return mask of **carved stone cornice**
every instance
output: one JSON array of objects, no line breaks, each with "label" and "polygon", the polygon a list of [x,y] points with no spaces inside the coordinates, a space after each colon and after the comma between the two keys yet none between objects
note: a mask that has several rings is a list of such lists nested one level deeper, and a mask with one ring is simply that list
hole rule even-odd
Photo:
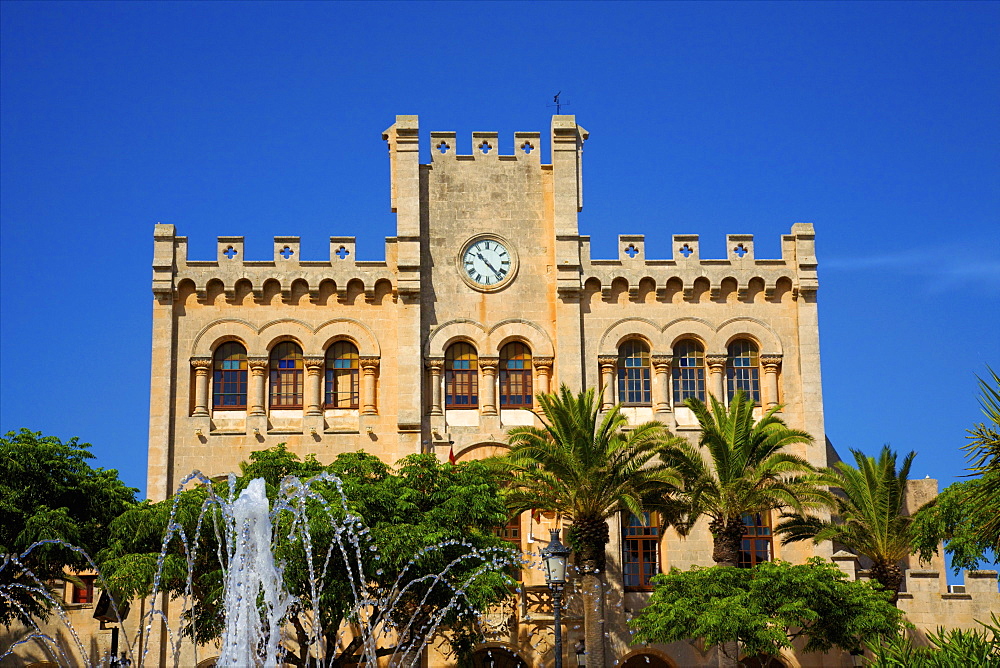
[{"label": "carved stone cornice", "polygon": [[706,354],[705,359],[708,366],[712,368],[721,367],[725,366],[728,358],[728,354]]},{"label": "carved stone cornice", "polygon": [[598,355],[598,362],[601,367],[607,366],[614,366],[617,364],[618,356],[616,355]]},{"label": "carved stone cornice", "polygon": [[306,369],[312,373],[317,373],[322,370],[325,359],[323,356],[303,356],[303,362]]},{"label": "carved stone cornice", "polygon": [[651,362],[653,366],[657,368],[662,367],[669,369],[672,363],[673,358],[672,355],[655,354],[651,356]]},{"label": "carved stone cornice", "polygon": [[268,358],[265,356],[248,356],[247,360],[249,368],[256,374],[265,372],[268,364]]},{"label": "carved stone cornice", "polygon": [[210,369],[212,365],[212,357],[192,357],[191,360],[191,364],[197,371],[206,370],[206,371]]},{"label": "carved stone cornice", "polygon": [[478,362],[481,369],[485,372],[495,373],[499,363],[499,357],[479,357]]},{"label": "carved stone cornice", "polygon": [[359,359],[359,363],[362,369],[368,372],[373,372],[379,368],[380,362],[380,357],[376,356],[361,356]]},{"label": "carved stone cornice", "polygon": [[539,357],[535,356],[537,357],[532,357],[532,361],[533,367],[537,370],[541,370],[545,369],[550,371],[553,366],[554,362],[554,357]]},{"label": "carved stone cornice", "polygon": [[444,365],[444,358],[440,357],[431,357],[425,359],[425,367],[433,372],[437,372],[438,373],[442,372]]},{"label": "carved stone cornice", "polygon": [[782,354],[770,353],[760,354],[760,362],[766,367],[777,367],[781,365],[783,356]]}]

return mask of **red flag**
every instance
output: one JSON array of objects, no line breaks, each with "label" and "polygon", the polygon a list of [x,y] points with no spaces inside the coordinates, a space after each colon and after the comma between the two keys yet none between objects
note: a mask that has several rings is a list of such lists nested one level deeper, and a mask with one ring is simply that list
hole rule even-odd
[{"label": "red flag", "polygon": [[449,454],[448,458],[451,465],[455,465],[457,461],[457,459],[454,452],[453,445],[450,448]]}]

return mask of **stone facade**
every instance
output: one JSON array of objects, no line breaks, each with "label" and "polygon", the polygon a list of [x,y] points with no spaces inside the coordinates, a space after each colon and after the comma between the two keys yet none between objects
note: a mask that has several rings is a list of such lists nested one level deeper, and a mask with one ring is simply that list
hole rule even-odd
[{"label": "stone facade", "polygon": [[[454,132],[430,132],[430,164],[421,164],[417,116],[399,116],[383,135],[389,149],[392,209],[397,215],[397,235],[386,239],[384,260],[359,261],[353,237],[330,237],[329,260],[302,260],[298,237],[275,237],[273,259],[245,259],[242,237],[219,237],[216,259],[188,259],[187,241],[170,225],[155,226],[153,328],[148,494],[154,501],[171,496],[185,475],[197,469],[213,477],[235,469],[253,451],[284,443],[300,455],[315,454],[322,462],[362,447],[391,463],[411,453],[430,452],[472,460],[500,451],[508,427],[538,422],[520,400],[562,385],[599,388],[604,406],[624,401],[631,422],[659,419],[677,433],[696,439],[697,423],[682,401],[684,391],[701,391],[725,398],[740,382],[759,391],[760,410],[781,403],[785,421],[814,435],[815,443],[795,450],[817,467],[832,464],[824,429],[817,314],[817,265],[812,224],[796,223],[781,238],[781,258],[757,258],[752,234],[728,234],[724,258],[701,257],[698,235],[673,235],[670,250],[647,249],[643,235],[619,235],[618,258],[591,259],[589,238],[579,234],[577,217],[583,205],[582,156],[588,133],[570,116],[554,116],[551,129],[551,164],[542,164],[540,132],[516,132],[513,155],[499,155],[497,133],[473,132],[472,155],[457,155]],[[611,529],[605,621],[607,664],[697,666],[717,661],[690,644],[645,648],[630,647],[625,620],[650,594],[624,585],[621,525]],[[495,640],[485,649],[516,655],[533,667],[551,662],[551,607],[540,574],[528,574],[516,606],[496,614]],[[996,583],[976,578],[963,598],[948,597],[939,581],[910,572],[908,588],[920,625],[944,622],[935,611],[968,610],[951,618],[968,624],[982,606],[997,605]],[[658,542],[659,568],[711,565],[711,536],[704,525],[684,540],[670,532]],[[558,518],[526,515],[521,520],[522,549],[536,552]],[[797,562],[815,554],[832,557],[830,545],[773,546],[773,556]],[[339,343],[353,351],[343,397],[328,352]],[[851,666],[849,656],[788,656],[791,665]],[[237,383],[225,391],[220,348],[235,343],[244,357],[229,359]],[[274,350],[291,341],[300,357],[287,363],[298,376],[281,376]],[[580,633],[580,611],[570,605],[566,627],[566,662]],[[522,355],[517,370],[510,364],[512,345]],[[430,663],[445,666],[448,660],[432,651]],[[461,345],[466,369],[452,359]],[[290,382],[294,388],[285,396],[275,385]],[[860,568],[842,557],[845,569]]]}]

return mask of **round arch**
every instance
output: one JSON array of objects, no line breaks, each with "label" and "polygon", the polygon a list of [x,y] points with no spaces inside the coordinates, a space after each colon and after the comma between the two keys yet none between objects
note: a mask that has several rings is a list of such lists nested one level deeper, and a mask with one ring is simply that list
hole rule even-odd
[{"label": "round arch", "polygon": [[214,350],[219,343],[230,341],[238,341],[246,347],[248,355],[259,355],[267,353],[260,344],[257,331],[249,322],[239,319],[227,319],[215,321],[206,326],[195,336],[192,346],[191,357],[211,357]]},{"label": "round arch", "polygon": [[630,338],[642,338],[649,344],[651,353],[660,353],[662,349],[661,342],[660,329],[653,321],[642,318],[626,318],[615,323],[605,331],[600,340],[598,351],[598,355],[618,355],[618,348],[624,341]]},{"label": "round arch", "polygon": [[672,352],[677,342],[683,339],[695,339],[700,341],[708,352],[716,348],[716,329],[707,321],[700,318],[688,317],[682,317],[671,321],[663,327],[661,338],[665,352]]},{"label": "round arch", "polygon": [[483,459],[496,455],[505,453],[509,448],[506,443],[495,441],[484,441],[462,447],[456,452],[456,461],[471,461]]},{"label": "round arch", "polygon": [[660,651],[648,648],[639,648],[625,655],[621,660],[619,665],[623,668],[677,668],[676,663],[667,655]]},{"label": "round arch", "polygon": [[528,668],[529,664],[510,646],[497,643],[482,646],[473,653],[472,664],[475,668]]},{"label": "round arch", "polygon": [[554,357],[554,347],[549,336],[538,324],[522,319],[511,319],[500,322],[488,330],[488,343],[490,354],[497,354],[506,343],[513,341],[524,341],[531,349],[532,355],[546,357]]},{"label": "round arch", "polygon": [[310,336],[309,349],[316,354],[323,354],[332,343],[339,339],[349,339],[358,347],[359,355],[377,357],[381,355],[379,342],[374,332],[366,325],[356,320],[344,318],[326,321],[317,328],[314,335]]},{"label": "round arch", "polygon": [[755,318],[745,317],[737,317],[725,321],[717,327],[715,344],[712,348],[720,351],[725,350],[732,341],[741,338],[750,338],[756,341],[762,353],[770,353],[783,354],[783,348],[779,337],[768,324]]},{"label": "round arch", "polygon": [[424,351],[426,357],[443,357],[448,346],[457,341],[467,341],[476,347],[478,354],[485,355],[490,349],[488,345],[489,339],[487,331],[480,323],[466,319],[456,319],[440,325],[431,332]]}]

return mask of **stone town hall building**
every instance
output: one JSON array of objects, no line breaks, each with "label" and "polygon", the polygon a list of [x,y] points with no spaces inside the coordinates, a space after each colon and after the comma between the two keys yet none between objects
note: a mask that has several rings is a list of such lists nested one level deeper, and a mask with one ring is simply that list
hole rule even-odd
[{"label": "stone town hall building", "polygon": [[[514,155],[499,155],[497,133],[473,132],[472,155],[457,155],[455,132],[430,132],[430,164],[421,164],[417,116],[399,116],[383,135],[389,147],[392,210],[397,214],[397,235],[386,239],[384,261],[358,261],[353,237],[330,237],[329,260],[302,260],[298,237],[276,237],[271,259],[245,258],[242,237],[220,237],[215,259],[188,258],[187,241],[172,225],[156,225],[153,267],[153,330],[148,494],[154,501],[168,497],[192,469],[215,475],[235,470],[252,452],[284,442],[299,455],[314,454],[323,462],[360,447],[392,462],[415,452],[455,453],[459,460],[486,457],[502,448],[506,428],[533,423],[532,397],[564,383],[573,388],[600,387],[604,407],[621,402],[631,422],[659,419],[678,434],[697,438],[697,423],[683,403],[688,396],[729,398],[738,388],[749,392],[762,408],[782,403],[785,421],[814,435],[814,444],[796,446],[796,452],[818,467],[837,457],[825,438],[817,318],[817,265],[812,224],[796,223],[782,236],[780,258],[758,258],[751,234],[728,234],[724,258],[701,257],[698,235],[675,235],[665,259],[649,257],[642,235],[619,236],[618,257],[594,260],[576,219],[583,205],[582,156],[588,133],[569,115],[551,119],[551,164],[541,164],[539,132],[515,132]],[[624,621],[649,598],[649,576],[662,569],[711,563],[711,536],[704,525],[684,540],[647,518],[612,522],[604,628],[607,665],[696,667],[716,660],[690,644],[632,647]],[[551,608],[539,574],[528,573],[519,599],[510,609],[489,615],[491,640],[476,657],[479,666],[551,666]],[[918,626],[969,625],[997,603],[996,578],[968,574],[966,592],[947,593],[938,561],[910,570],[900,604]],[[777,557],[798,563],[813,554],[831,556],[852,573],[854,557],[804,543],[784,548],[771,540],[768,517],[756,517],[745,541],[744,564]],[[526,515],[510,523],[505,534],[525,551],[537,550],[558,518]],[[850,657],[834,654],[783,657],[788,666],[850,666]],[[567,666],[580,633],[579,608],[570,605],[565,629]],[[212,647],[183,660],[211,666]],[[936,481],[920,481],[915,498],[935,493]],[[431,651],[430,665],[450,665],[447,656]],[[106,647],[106,632],[97,630],[97,647]]]}]

